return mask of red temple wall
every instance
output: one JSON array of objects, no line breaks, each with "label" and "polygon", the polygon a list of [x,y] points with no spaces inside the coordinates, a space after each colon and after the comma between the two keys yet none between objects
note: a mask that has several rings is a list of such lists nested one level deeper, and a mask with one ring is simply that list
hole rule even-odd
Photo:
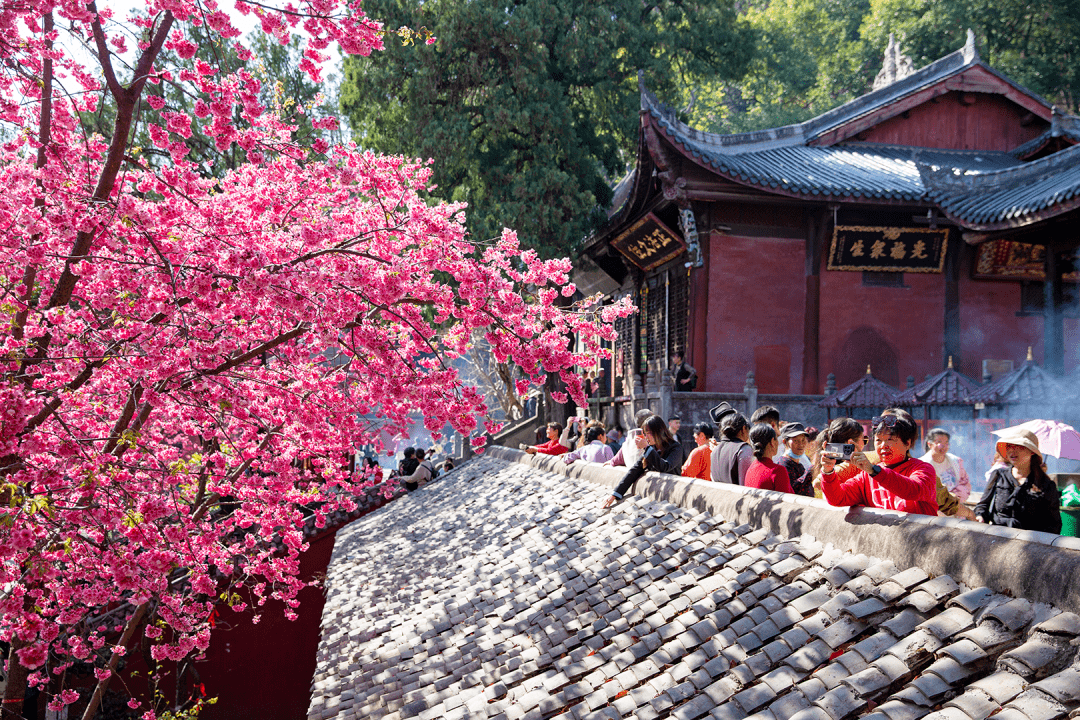
[{"label": "red temple wall", "polygon": [[[1008,151],[1040,135],[1046,128],[1046,123],[1040,119],[1025,126],[1020,123],[1029,111],[1003,97],[982,93],[970,93],[963,95],[954,91],[938,97],[936,102],[927,102],[912,109],[903,115],[893,117],[860,133],[857,139],[872,142],[939,148]],[[961,102],[962,96],[974,101],[966,106]]]},{"label": "red temple wall", "polygon": [[755,370],[759,392],[799,392],[802,372],[805,244],[801,239],[746,237],[712,234],[710,238],[709,288],[710,294],[707,322],[708,351],[705,366],[706,390],[713,392],[740,392],[745,384],[747,371]]},{"label": "red temple wall", "polygon": [[944,326],[944,277],[940,274],[904,273],[904,288],[862,286],[862,272],[826,271],[821,276],[820,357],[821,393],[828,374],[835,373],[837,386],[841,388],[859,379],[869,364],[875,377],[895,387],[904,387],[908,374],[920,381],[929,373],[936,373],[944,369],[943,348]]},{"label": "red temple wall", "polygon": [[1021,306],[1021,287],[1018,282],[971,279],[968,272],[962,272],[960,282],[960,317],[962,361],[960,370],[974,379],[981,381],[983,359],[1012,360],[1016,368],[1025,361],[1028,347],[1032,348],[1034,360],[1043,364],[1043,319],[1040,315],[1018,316]]}]

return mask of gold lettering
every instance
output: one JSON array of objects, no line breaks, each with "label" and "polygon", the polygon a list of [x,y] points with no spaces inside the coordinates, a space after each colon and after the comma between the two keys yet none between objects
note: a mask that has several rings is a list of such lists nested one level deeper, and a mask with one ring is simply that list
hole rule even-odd
[{"label": "gold lettering", "polygon": [[906,255],[906,249],[905,244],[901,241],[895,241],[890,250],[890,256],[892,259],[899,260],[903,259]]},{"label": "gold lettering", "polygon": [[864,248],[863,241],[859,238],[852,246],[850,252],[851,256],[856,257],[862,257],[864,254]]},{"label": "gold lettering", "polygon": [[884,257],[885,243],[880,240],[874,242],[871,249],[870,256],[873,259],[879,259]]},{"label": "gold lettering", "polygon": [[926,259],[927,257],[925,252],[926,246],[925,242],[921,240],[915,242],[911,257],[914,259]]}]

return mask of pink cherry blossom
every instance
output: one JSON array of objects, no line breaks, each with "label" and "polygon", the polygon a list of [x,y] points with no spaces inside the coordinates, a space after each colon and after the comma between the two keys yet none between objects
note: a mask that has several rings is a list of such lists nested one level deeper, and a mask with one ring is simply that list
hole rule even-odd
[{"label": "pink cherry blossom", "polygon": [[[374,478],[347,473],[348,459],[360,447],[407,435],[417,421],[437,435],[451,427],[480,452],[497,429],[482,395],[460,377],[454,363],[480,334],[496,358],[522,367],[521,394],[554,376],[566,387],[552,396],[584,402],[578,366],[593,366],[615,334],[610,324],[634,311],[628,300],[604,307],[596,297],[574,303],[568,259],[544,260],[520,246],[512,230],[487,243],[467,235],[464,205],[429,202],[431,164],[318,140],[298,146],[290,125],[261,106],[259,81],[249,68],[229,69],[198,59],[182,26],[197,26],[248,62],[230,19],[215,3],[154,0],[118,34],[139,39],[130,77],[121,72],[109,13],[94,15],[83,2],[27,0],[0,13],[9,41],[0,45],[0,117],[16,129],[0,142],[0,272],[6,318],[0,340],[0,487],[0,638],[14,645],[20,671],[51,691],[57,709],[79,697],[54,670],[78,660],[93,664],[101,687],[117,674],[118,658],[143,641],[157,660],[182,660],[209,647],[214,604],[224,594],[238,614],[279,599],[295,617],[307,506],[316,508],[315,524],[356,507],[355,498]],[[315,78],[329,42],[361,56],[382,48],[383,30],[354,3],[320,0],[302,6],[258,7],[263,30],[285,41],[301,24],[307,40],[302,69]],[[189,157],[186,143],[195,117],[219,150],[247,160],[214,178]],[[82,129],[79,114],[100,107],[117,119],[110,142]],[[159,90],[173,86],[195,99],[193,116],[166,108]],[[87,69],[64,49],[97,37],[98,67]],[[133,147],[137,123],[145,123],[153,148]],[[160,52],[168,46],[183,63],[167,67]],[[336,119],[321,118],[315,129],[336,128]]]}]

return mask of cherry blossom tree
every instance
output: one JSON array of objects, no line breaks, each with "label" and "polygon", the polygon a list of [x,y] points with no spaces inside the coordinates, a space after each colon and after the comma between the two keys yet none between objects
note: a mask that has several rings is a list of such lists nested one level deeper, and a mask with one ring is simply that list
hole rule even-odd
[{"label": "cherry blossom tree", "polygon": [[[292,143],[290,125],[260,105],[259,81],[242,67],[231,71],[199,59],[185,27],[198,27],[244,60],[251,58],[229,16],[212,0],[149,0],[144,12],[123,18],[80,0],[24,0],[0,11],[0,185],[0,304],[6,323],[0,355],[0,637],[11,644],[5,716],[16,710],[27,682],[52,688],[56,710],[79,697],[58,680],[73,662],[92,664],[99,683],[86,713],[89,718],[131,641],[148,639],[155,659],[180,659],[208,647],[208,618],[218,597],[246,586],[255,612],[271,597],[295,609],[303,538],[300,505],[319,505],[318,515],[352,507],[351,498],[367,478],[349,476],[346,459],[357,446],[406,430],[417,410],[432,433],[450,425],[480,448],[493,428],[482,396],[458,377],[452,365],[480,331],[495,357],[524,369],[519,391],[556,373],[581,398],[570,337],[584,338],[585,354],[594,359],[615,318],[633,311],[629,305],[600,307],[594,299],[565,309],[558,300],[573,295],[567,260],[544,261],[520,247],[512,231],[484,243],[466,236],[463,205],[428,205],[429,164],[316,140],[309,148]],[[237,11],[256,15],[264,32],[284,43],[301,30],[306,38],[302,67],[316,81],[330,42],[352,55],[369,55],[389,36],[354,3],[305,0],[280,7],[237,1]],[[196,127],[222,151],[238,148],[245,162],[223,172],[192,160],[185,140]],[[147,85],[165,84],[193,99],[192,114],[170,109]],[[112,133],[95,134],[79,121],[109,103]],[[134,146],[147,116],[153,149]],[[175,67],[160,62],[164,48],[184,61]],[[402,29],[394,40],[415,41],[418,33]],[[71,48],[88,46],[92,63]]]}]

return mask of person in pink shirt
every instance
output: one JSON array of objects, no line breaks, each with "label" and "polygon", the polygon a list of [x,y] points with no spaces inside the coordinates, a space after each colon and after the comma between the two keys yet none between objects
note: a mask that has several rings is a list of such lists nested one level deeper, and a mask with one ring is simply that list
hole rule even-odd
[{"label": "person in pink shirt", "polygon": [[749,487],[793,493],[787,469],[774,462],[773,457],[777,455],[779,442],[776,431],[771,425],[764,423],[757,423],[750,429],[749,440],[755,459],[747,471],[743,484]]},{"label": "person in pink shirt", "polygon": [[834,472],[837,461],[843,459],[832,453],[821,453],[822,491],[827,501],[834,506],[866,506],[936,516],[938,511],[936,495],[936,476],[933,466],[924,461],[911,457],[910,451],[916,440],[918,428],[910,413],[901,409],[888,409],[880,416],[873,418],[871,423],[875,450],[880,464],[872,464],[863,452],[854,452],[849,461],[859,472],[847,480],[840,480]]}]

